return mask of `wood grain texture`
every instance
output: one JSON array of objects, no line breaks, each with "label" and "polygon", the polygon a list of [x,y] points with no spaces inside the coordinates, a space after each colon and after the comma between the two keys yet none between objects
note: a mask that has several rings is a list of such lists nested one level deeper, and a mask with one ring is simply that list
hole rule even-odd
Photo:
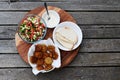
[{"label": "wood grain texture", "polygon": [[0,40],[0,53],[17,53],[17,50],[15,44],[15,40]]},{"label": "wood grain texture", "polygon": [[[77,22],[77,24],[95,24],[93,25],[97,24],[95,25],[100,24],[98,25],[103,24],[101,25],[106,24],[112,24],[112,25],[116,24],[120,24],[120,18],[119,14],[120,16],[120,12],[67,12],[70,14],[74,17]],[[1,19],[0,23],[1,25],[4,24],[18,24],[18,23],[24,16],[27,12],[0,12],[0,19]]]},{"label": "wood grain texture", "polygon": [[[120,39],[83,39],[83,41],[80,47],[82,48],[78,51],[81,52],[120,52],[120,48],[119,50],[120,44]],[[15,44],[15,40],[0,40],[0,46],[1,44],[0,49],[0,53],[17,53],[17,50]]]},{"label": "wood grain texture", "polygon": [[[55,0],[55,2],[48,2],[48,5],[55,6],[59,7],[65,10],[80,11],[120,11],[120,1],[118,0],[82,0],[78,1],[80,0],[77,1],[73,0],[75,1],[71,0],[71,1],[66,0],[62,2],[63,1],[59,0],[61,1]],[[20,2],[22,1],[18,2],[20,1],[16,2],[11,2],[10,6],[7,1],[9,0],[2,0],[7,2],[2,2],[1,0],[0,5],[0,10],[30,10],[35,8],[39,6],[43,6],[43,2],[39,0],[39,2],[35,2],[36,1],[32,0],[33,2],[27,2],[31,0],[29,0],[26,2]]]},{"label": "wood grain texture", "polygon": [[9,0],[0,0],[0,2],[7,2]]},{"label": "wood grain texture", "polygon": [[96,39],[98,38],[101,39],[99,38],[104,39],[102,38],[107,39],[109,38],[114,39],[119,39],[120,38],[119,33],[120,35],[120,28],[115,28],[115,26],[112,28],[106,28],[104,26],[100,26],[104,28],[96,28],[98,29],[94,28],[88,29],[90,28],[86,29],[82,29],[84,38],[91,38],[89,39],[95,38]]},{"label": "wood grain texture", "polygon": [[[74,67],[78,66],[76,67],[91,66],[102,66],[100,67],[105,66],[110,66],[108,67],[113,66],[120,66],[120,53],[106,53],[102,52],[104,53],[78,53],[78,54],[74,60],[73,60],[71,64],[67,65],[70,67]],[[19,68],[21,67],[30,68],[29,64],[26,64],[19,55],[20,54],[0,54],[0,68],[5,68],[3,67],[10,68]]]},{"label": "wood grain texture", "polygon": [[[62,80],[60,79],[69,80],[120,80],[120,75],[119,77],[120,71],[120,20],[120,0],[10,0],[13,1],[9,4],[8,5],[8,0],[0,0],[0,80],[54,80]],[[43,6],[44,1],[47,1],[48,5],[55,6],[59,7],[65,10],[73,16],[83,31],[84,39],[82,43],[81,48],[79,51],[78,55],[76,57],[68,67],[52,71],[52,72],[45,74],[40,74],[36,76],[34,76],[29,65],[24,62],[21,58],[18,53],[15,45],[14,34],[15,34],[18,22],[22,19],[27,12],[39,6]]]},{"label": "wood grain texture", "polygon": [[[96,39],[100,38],[98,39],[103,38],[101,39],[105,38],[104,39],[110,38],[108,39],[112,38],[110,39],[114,38],[115,39],[120,38],[120,34],[119,36],[120,32],[120,25],[86,25],[82,26],[84,25],[79,25],[82,30],[84,38],[87,39],[85,38],[89,39],[93,39],[92,38]],[[0,26],[0,39],[13,39],[15,38],[14,34],[15,36],[16,30],[18,26]]]},{"label": "wood grain texture", "polygon": [[78,24],[119,24],[119,19],[117,18],[120,18],[119,14],[120,14],[119,12],[70,12],[70,13],[76,20]]},{"label": "wood grain texture", "polygon": [[6,39],[11,38],[15,38],[15,34],[17,30],[17,27],[19,26],[0,26],[0,39]]},{"label": "wood grain texture", "polygon": [[[86,68],[80,67],[81,68],[76,67],[78,68],[66,68],[58,70],[53,71],[49,73],[44,74],[40,74],[36,76],[34,76],[31,70],[32,69],[27,68],[15,69],[0,69],[0,74],[1,74],[0,76],[1,80],[11,80],[9,79],[14,80],[34,80],[32,79],[37,80],[54,80],[52,79],[59,80],[63,79],[66,80],[119,80],[120,78],[120,76],[118,76],[120,73],[120,67],[98,67],[88,68],[90,67]],[[113,77],[114,76],[116,77]]]},{"label": "wood grain texture", "polygon": [[15,67],[31,67],[29,65],[24,62],[18,53],[14,54],[0,54],[0,60],[1,58],[0,63],[0,67],[2,68],[7,67],[8,68],[13,67],[17,68]]},{"label": "wood grain texture", "polygon": [[105,52],[99,53],[100,52],[96,53],[79,53],[77,57],[75,59],[69,66],[98,66],[96,67],[101,66],[120,66],[120,53],[111,53],[113,52],[109,53],[111,52],[107,53],[103,53]]},{"label": "wood grain texture", "polygon": [[[74,0],[69,0],[65,1],[67,0],[33,0],[35,1],[31,0],[20,0],[18,1],[25,2],[35,2],[33,1],[38,2],[43,2],[41,1],[50,2],[62,2],[73,1]],[[75,0],[74,1],[78,1],[80,0]]]},{"label": "wood grain texture", "polygon": [[120,48],[120,41],[119,43],[120,39],[84,39],[82,45],[81,44],[81,48],[80,52],[116,52],[114,51],[119,52],[120,51],[119,46]]}]

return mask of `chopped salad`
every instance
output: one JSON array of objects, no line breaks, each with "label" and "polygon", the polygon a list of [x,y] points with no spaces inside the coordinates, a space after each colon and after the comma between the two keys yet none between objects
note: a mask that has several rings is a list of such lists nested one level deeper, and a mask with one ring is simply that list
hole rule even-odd
[{"label": "chopped salad", "polygon": [[22,38],[27,41],[32,42],[37,41],[37,40],[42,38],[44,34],[46,29],[44,24],[40,21],[40,17],[36,16],[27,16],[29,17],[25,18],[19,28],[19,32]]}]

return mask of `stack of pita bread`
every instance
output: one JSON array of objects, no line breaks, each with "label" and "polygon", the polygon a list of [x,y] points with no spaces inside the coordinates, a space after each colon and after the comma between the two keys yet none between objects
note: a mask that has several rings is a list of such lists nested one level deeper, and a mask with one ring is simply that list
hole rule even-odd
[{"label": "stack of pita bread", "polygon": [[78,39],[78,37],[76,33],[72,28],[68,27],[63,27],[59,28],[56,30],[55,37],[58,42],[64,47],[70,50],[72,50],[73,49],[75,44],[77,43]]}]

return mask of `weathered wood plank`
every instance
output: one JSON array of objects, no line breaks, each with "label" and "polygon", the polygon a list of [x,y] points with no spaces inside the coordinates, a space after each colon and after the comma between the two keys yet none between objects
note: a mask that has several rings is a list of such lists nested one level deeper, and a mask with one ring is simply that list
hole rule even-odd
[{"label": "weathered wood plank", "polygon": [[[48,2],[48,5],[55,6],[59,7],[65,10],[69,10],[76,11],[76,10],[80,11],[78,10],[83,11],[92,11],[90,10],[95,11],[104,11],[102,10],[111,11],[120,11],[120,1],[118,0],[105,0],[107,1],[103,0],[98,1],[100,0],[80,0],[80,2],[78,2],[71,0],[73,1],[69,1],[65,0],[68,2],[61,2],[63,1],[59,2]],[[35,2],[14,2],[9,5],[8,2],[0,2],[0,10],[30,10],[35,8],[39,6],[43,6],[44,3],[40,1],[41,2],[37,2],[33,1]]]},{"label": "weathered wood plank", "polygon": [[[83,39],[83,41],[81,45],[81,48],[79,52],[120,52],[120,48],[119,50],[120,46],[120,39]],[[15,45],[15,41],[13,40],[0,40],[0,46],[1,44],[0,49],[0,53],[17,53],[16,46]]]},{"label": "weathered wood plank", "polygon": [[15,34],[17,31],[17,27],[19,26],[0,26],[0,38],[6,39],[5,38],[7,39],[8,38],[15,38]]},{"label": "weathered wood plank", "polygon": [[78,24],[119,24],[120,22],[120,20],[117,18],[120,18],[119,14],[120,16],[120,13],[118,12],[69,12],[76,20]]},{"label": "weathered wood plank", "polygon": [[79,53],[75,59],[69,66],[120,66],[119,63],[120,65],[120,53]]},{"label": "weathered wood plank", "polygon": [[26,13],[28,12],[0,12],[0,17],[1,21],[0,19],[0,24],[18,24],[21,19],[22,19],[25,14]]},{"label": "weathered wood plank", "polygon": [[[114,28],[115,26],[112,28],[103,28],[95,29],[97,28],[88,29],[90,28],[86,29],[82,29],[84,38],[113,38],[111,39],[115,38],[118,39],[116,38],[120,38],[119,33],[120,35],[120,28]],[[101,25],[101,27],[102,27],[102,26]],[[120,26],[119,25],[119,27],[120,27]]]},{"label": "weathered wood plank", "polygon": [[[18,0],[21,2],[35,2],[33,1],[38,2],[42,2],[40,1],[44,2],[42,1],[49,2],[68,2],[66,1],[70,2],[68,1],[74,1],[72,0],[33,0],[35,1],[31,0]],[[75,1],[81,2],[79,0],[73,0]]]},{"label": "weathered wood plank", "polygon": [[[35,1],[31,0],[18,0],[21,2],[44,2],[42,1],[49,2],[60,2],[58,1],[62,2],[63,1],[67,1],[65,0],[33,0]],[[66,0],[69,1],[73,1],[71,0]],[[79,0],[74,0],[77,1]]]},{"label": "weathered wood plank", "polygon": [[[115,39],[120,38],[120,25],[89,25],[83,26],[79,25],[81,28],[83,32],[84,38],[105,38],[103,39],[108,38],[117,38]],[[16,33],[17,26],[0,26],[0,39],[16,38],[15,37],[15,31]]]},{"label": "weathered wood plank", "polygon": [[17,50],[15,44],[15,40],[0,40],[0,53],[17,53]]},{"label": "weathered wood plank", "polygon": [[[74,1],[72,0],[66,0],[68,1],[64,0],[10,0],[12,2],[63,2],[72,1]],[[7,0],[0,0],[0,2],[4,2],[9,1]],[[78,0],[74,0],[79,2],[81,1]]]},{"label": "weathered wood plank", "polygon": [[8,2],[8,0],[0,0],[0,2]]},{"label": "weathered wood plank", "polygon": [[98,67],[93,68],[87,67],[89,68],[85,68],[81,67],[83,68],[79,67],[81,68],[65,68],[58,70],[53,71],[49,73],[44,74],[40,74],[36,76],[34,76],[31,70],[31,69],[26,68],[20,69],[0,69],[0,74],[1,74],[0,76],[1,80],[54,80],[52,79],[57,80],[62,80],[60,79],[69,80],[120,80],[120,75],[119,77],[120,71],[120,67],[102,67],[96,68]]},{"label": "weathered wood plank", "polygon": [[82,43],[80,52],[115,52],[115,51],[119,52],[120,50],[119,46],[120,48],[120,39],[83,39],[83,43]]},{"label": "weathered wood plank", "polygon": [[[79,53],[76,57],[71,63],[71,64],[67,66],[120,66],[120,53]],[[9,68],[12,67],[30,67],[28,63],[27,65],[22,59],[19,54],[0,54],[0,68],[9,67]]]},{"label": "weathered wood plank", "polygon": [[[120,12],[69,12],[75,19],[76,20],[78,24],[120,24],[120,15],[119,17],[120,13]],[[28,12],[0,12],[0,20],[1,18],[0,24],[18,24],[18,22],[19,22],[22,17],[23,19],[23,16]]]},{"label": "weathered wood plank", "polygon": [[0,67],[4,67],[2,68],[7,67],[31,67],[23,61],[19,54],[0,54],[0,59],[1,59],[0,63]]}]

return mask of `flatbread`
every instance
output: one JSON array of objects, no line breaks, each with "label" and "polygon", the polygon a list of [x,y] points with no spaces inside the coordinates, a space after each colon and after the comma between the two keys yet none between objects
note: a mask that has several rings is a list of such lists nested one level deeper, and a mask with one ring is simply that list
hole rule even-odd
[{"label": "flatbread", "polygon": [[56,35],[55,33],[56,39],[62,46],[63,46],[68,49],[72,49],[77,42],[78,41],[78,37],[76,33],[72,28],[68,27],[60,27],[62,28],[58,28],[56,31]]}]

